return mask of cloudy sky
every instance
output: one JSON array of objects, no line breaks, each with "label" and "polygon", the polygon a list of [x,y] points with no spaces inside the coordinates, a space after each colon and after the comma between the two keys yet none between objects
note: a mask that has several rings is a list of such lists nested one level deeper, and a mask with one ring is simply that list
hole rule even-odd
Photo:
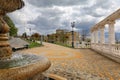
[{"label": "cloudy sky", "polygon": [[[56,29],[66,29],[71,30],[71,22],[75,21],[75,30],[80,32],[83,29],[89,30],[93,25],[106,17],[110,14],[114,12],[115,11],[120,8],[120,0],[24,0],[25,4],[25,7],[22,9],[18,11],[16,11],[12,13],[8,14],[14,22],[16,26],[19,30],[19,34],[21,34],[26,31],[29,35],[30,33],[29,28],[31,28],[32,33],[38,32],[38,33],[42,34],[46,34],[55,32]],[[117,26],[115,30],[118,31],[120,30],[120,24],[119,26],[120,21],[118,20],[116,24],[116,26]]]}]

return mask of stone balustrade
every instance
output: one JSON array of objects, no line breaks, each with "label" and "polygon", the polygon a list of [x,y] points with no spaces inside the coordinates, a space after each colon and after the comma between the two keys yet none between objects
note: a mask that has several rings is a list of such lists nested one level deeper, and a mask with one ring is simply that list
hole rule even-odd
[{"label": "stone balustrade", "polygon": [[91,44],[91,48],[99,53],[108,57],[120,63],[120,44],[111,44],[113,45],[105,44],[99,44],[93,43],[95,44]]},{"label": "stone balustrade", "polygon": [[103,44],[92,44],[91,47],[92,49],[97,51],[109,54],[113,54],[120,55],[120,45],[114,44],[115,45]]},{"label": "stone balustrade", "polygon": [[[120,45],[116,44],[115,39],[115,24],[116,20],[120,18],[120,17],[119,13],[120,15],[120,9],[117,10],[117,11],[110,15],[106,18],[101,21],[91,28],[91,48],[96,51],[103,54],[104,55],[111,58],[112,59],[116,60],[116,61],[120,62]],[[106,45],[105,41],[106,37],[105,39],[105,27],[106,23],[108,26],[108,42]],[[100,36],[99,34],[100,31]]]}]

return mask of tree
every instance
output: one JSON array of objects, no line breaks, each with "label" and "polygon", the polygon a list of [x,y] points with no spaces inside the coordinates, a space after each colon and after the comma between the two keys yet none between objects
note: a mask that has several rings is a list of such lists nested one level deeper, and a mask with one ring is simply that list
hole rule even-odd
[{"label": "tree", "polygon": [[16,28],[12,20],[11,20],[6,14],[3,18],[6,23],[7,23],[10,28],[10,33],[9,31],[10,36],[17,36],[18,29]]},{"label": "tree", "polygon": [[55,42],[54,38],[54,34],[50,34],[52,35],[47,35],[48,39],[48,42],[54,43]]},{"label": "tree", "polygon": [[65,32],[61,32],[59,35],[60,42],[65,43],[68,39],[67,34]]},{"label": "tree", "polygon": [[27,33],[26,32],[22,34],[22,38],[27,38]]},{"label": "tree", "polygon": [[39,40],[40,38],[40,34],[39,33],[35,33],[30,36],[35,40]]}]

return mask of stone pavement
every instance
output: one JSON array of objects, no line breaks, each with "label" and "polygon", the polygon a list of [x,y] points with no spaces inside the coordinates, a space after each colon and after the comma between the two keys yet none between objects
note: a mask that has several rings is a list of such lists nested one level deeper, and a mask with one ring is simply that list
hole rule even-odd
[{"label": "stone pavement", "polygon": [[31,53],[39,55],[43,55],[47,57],[51,60],[52,64],[49,70],[44,73],[51,73],[56,74],[63,77],[67,78],[69,80],[120,80],[120,64],[109,59],[89,49],[76,49],[68,48],[61,46],[53,44],[48,43],[44,43],[45,46],[43,47],[34,48],[22,51],[25,53]]}]

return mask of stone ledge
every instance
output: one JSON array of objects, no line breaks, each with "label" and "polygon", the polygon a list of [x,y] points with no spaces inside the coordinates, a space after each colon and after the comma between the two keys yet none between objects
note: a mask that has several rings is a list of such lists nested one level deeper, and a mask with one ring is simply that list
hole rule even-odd
[{"label": "stone ledge", "polygon": [[106,57],[119,63],[120,63],[120,55],[112,54],[108,53],[110,54],[104,52],[92,49],[90,49]]}]

